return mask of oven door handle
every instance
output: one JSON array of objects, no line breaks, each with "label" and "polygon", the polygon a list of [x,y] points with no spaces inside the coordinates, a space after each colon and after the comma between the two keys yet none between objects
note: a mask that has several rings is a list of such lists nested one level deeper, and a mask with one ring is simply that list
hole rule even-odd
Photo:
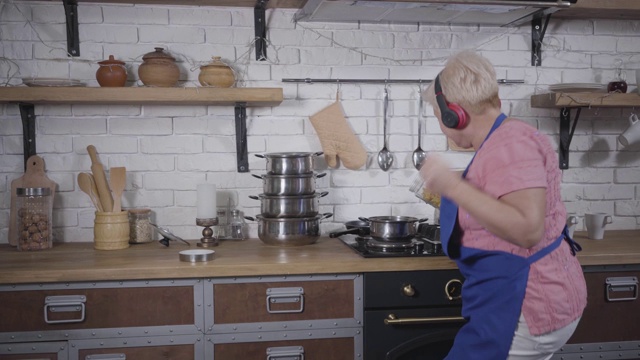
[{"label": "oven door handle", "polygon": [[410,318],[400,319],[394,314],[389,314],[384,320],[384,325],[405,325],[422,324],[445,323],[450,323],[463,322],[467,321],[462,317],[460,316],[448,317],[437,317],[415,318]]}]

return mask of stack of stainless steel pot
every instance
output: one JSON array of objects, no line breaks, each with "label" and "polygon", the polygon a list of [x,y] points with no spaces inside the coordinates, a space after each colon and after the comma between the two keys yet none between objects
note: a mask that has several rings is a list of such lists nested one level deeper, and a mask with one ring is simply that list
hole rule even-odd
[{"label": "stack of stainless steel pot", "polygon": [[[259,224],[258,236],[263,242],[270,245],[289,246],[307,245],[316,242],[320,235],[320,221],[333,215],[331,213],[319,214],[319,198],[326,196],[329,192],[316,192],[316,179],[325,176],[325,172],[317,175],[314,171],[314,159],[323,153],[281,152],[283,153],[270,153],[256,156],[266,159],[266,174],[253,176],[263,180],[263,193],[257,196],[250,196],[250,198],[261,201],[261,212],[255,219]],[[250,220],[254,218],[246,217]]]}]

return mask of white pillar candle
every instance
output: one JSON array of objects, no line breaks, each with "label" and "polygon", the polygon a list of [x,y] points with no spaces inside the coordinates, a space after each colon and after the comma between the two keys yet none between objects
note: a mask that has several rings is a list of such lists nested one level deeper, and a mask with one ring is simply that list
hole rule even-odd
[{"label": "white pillar candle", "polygon": [[202,219],[206,219],[215,218],[216,216],[217,201],[216,194],[216,188],[215,184],[197,184],[197,218]]}]

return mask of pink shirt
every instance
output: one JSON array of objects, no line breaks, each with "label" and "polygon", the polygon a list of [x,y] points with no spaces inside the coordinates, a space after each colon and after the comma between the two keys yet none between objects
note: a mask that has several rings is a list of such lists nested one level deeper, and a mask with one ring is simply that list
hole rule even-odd
[{"label": "pink shirt", "polygon": [[[535,128],[519,120],[510,119],[506,121],[494,132],[477,153],[466,177],[468,181],[485,192],[497,198],[514,191],[530,188],[546,188],[546,213],[544,237],[539,244],[531,249],[526,249],[510,243],[497,237],[486,230],[462,208],[459,209],[459,221],[464,234],[461,241],[464,246],[487,250],[503,251],[525,257],[529,256],[553,242],[560,234],[566,222],[566,210],[560,195],[561,173],[558,166],[557,154],[546,135],[542,134]],[[581,267],[577,259],[573,256],[567,243],[563,242],[561,246],[548,255],[535,262],[531,267],[522,312],[532,335],[540,335],[564,327],[579,317],[586,305],[586,285]]]}]

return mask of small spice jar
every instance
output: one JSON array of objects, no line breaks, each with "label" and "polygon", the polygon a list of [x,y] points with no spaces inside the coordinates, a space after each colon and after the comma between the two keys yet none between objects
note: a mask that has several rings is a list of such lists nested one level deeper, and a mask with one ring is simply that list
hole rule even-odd
[{"label": "small spice jar", "polygon": [[153,241],[152,236],[153,230],[151,226],[151,210],[146,208],[142,208],[138,209],[129,209],[129,214],[130,238],[129,243],[134,244],[143,243],[147,243]]},{"label": "small spice jar", "polygon": [[16,205],[17,213],[16,220],[17,222],[18,250],[23,251],[32,251],[52,248],[52,219],[53,199],[51,195],[51,189],[44,187],[40,188],[16,188]]}]

